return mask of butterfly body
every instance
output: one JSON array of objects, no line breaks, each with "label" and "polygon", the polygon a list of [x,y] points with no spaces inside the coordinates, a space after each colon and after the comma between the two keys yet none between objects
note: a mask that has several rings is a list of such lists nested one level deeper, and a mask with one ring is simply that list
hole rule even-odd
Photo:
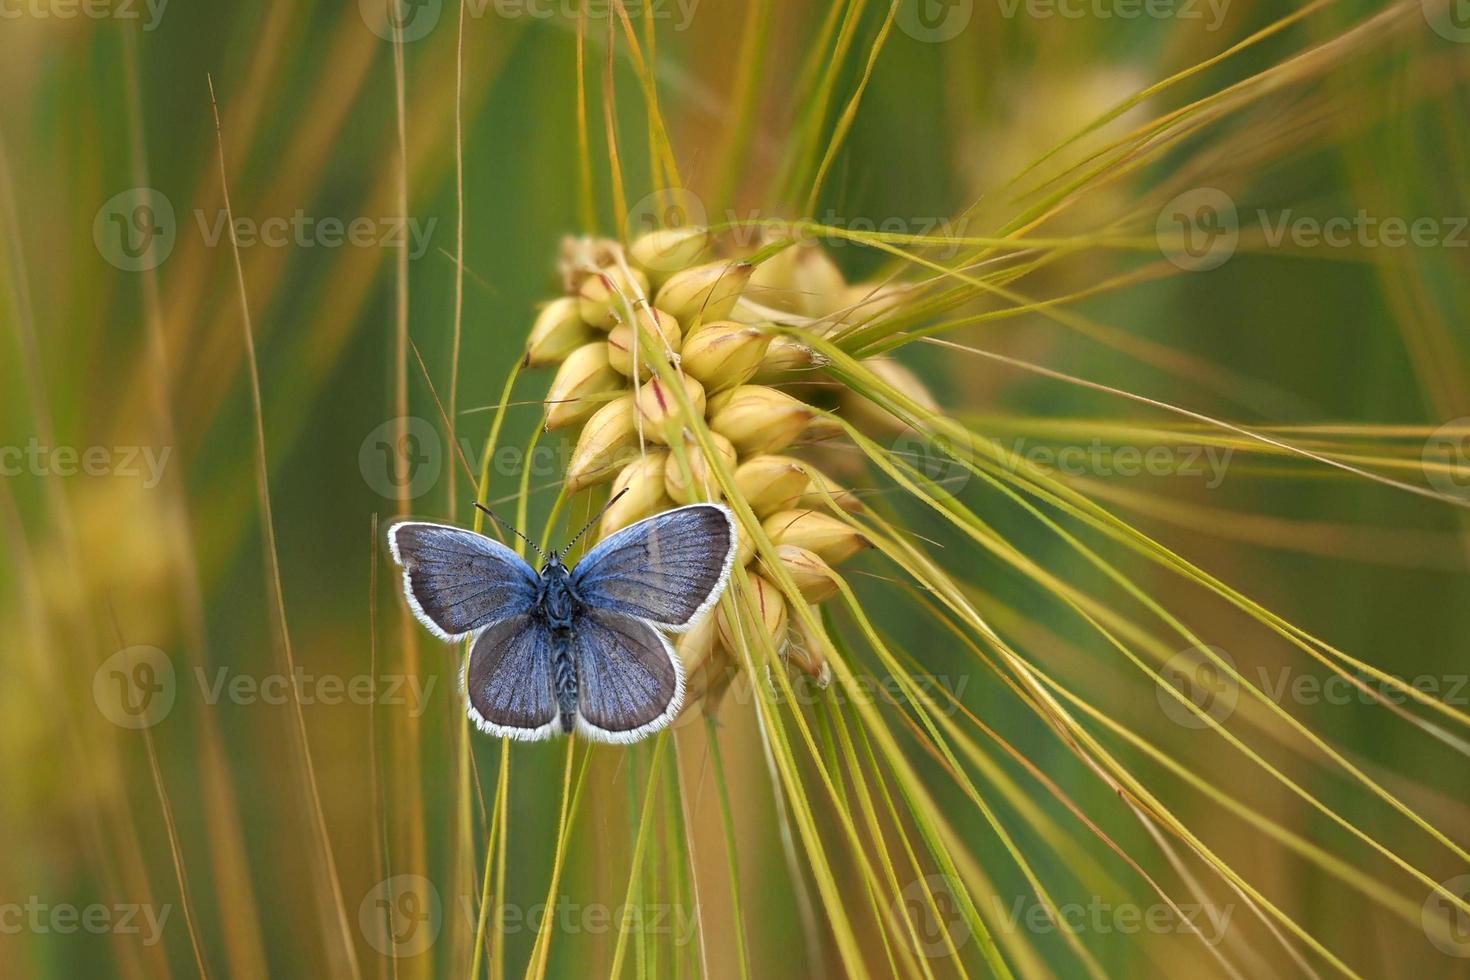
[{"label": "butterfly body", "polygon": [[564,554],[551,555],[538,572],[507,546],[474,532],[438,524],[404,522],[391,526],[388,536],[395,560],[404,568],[405,595],[416,616],[442,640],[471,640],[462,675],[471,718],[484,732],[533,741],[574,731],[598,741],[632,742],[667,725],[683,706],[683,667],[664,632],[684,632],[711,609],[726,585],[736,550],[734,515],[722,505],[696,504],[667,511],[614,533],[592,549],[571,569],[563,563]]},{"label": "butterfly body", "polygon": [[579,602],[570,570],[554,555],[541,569],[536,613],[544,623],[551,638],[553,677],[563,733],[570,733],[574,728],[578,693],[577,676],[572,651],[572,631]]}]

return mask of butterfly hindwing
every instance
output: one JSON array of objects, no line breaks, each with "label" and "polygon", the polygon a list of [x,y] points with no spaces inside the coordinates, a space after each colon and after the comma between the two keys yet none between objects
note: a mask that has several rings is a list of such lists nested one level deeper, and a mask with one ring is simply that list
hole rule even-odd
[{"label": "butterfly hindwing", "polygon": [[538,579],[534,569],[510,548],[475,532],[449,526],[418,522],[401,522],[390,527],[388,537],[395,560],[404,568],[405,593],[417,617],[435,634],[446,640],[457,640],[500,620],[529,611],[536,601]]},{"label": "butterfly hindwing", "polygon": [[717,599],[729,575],[738,542],[733,515],[724,505],[696,504],[670,510],[620,530],[594,547],[577,565],[571,576],[580,600],[588,607],[621,613],[676,632],[688,629]]},{"label": "butterfly hindwing", "polygon": [[463,677],[470,717],[481,731],[522,740],[537,740],[549,737],[560,729],[553,671],[554,648],[550,632],[541,620],[530,614],[518,614],[486,628],[475,638]]},{"label": "butterfly hindwing", "polygon": [[647,622],[607,609],[585,608],[579,613],[572,630],[571,653],[575,661],[578,683],[578,705],[577,730],[586,737],[605,742],[632,742],[665,726],[683,706],[684,682],[682,666],[669,641]]}]

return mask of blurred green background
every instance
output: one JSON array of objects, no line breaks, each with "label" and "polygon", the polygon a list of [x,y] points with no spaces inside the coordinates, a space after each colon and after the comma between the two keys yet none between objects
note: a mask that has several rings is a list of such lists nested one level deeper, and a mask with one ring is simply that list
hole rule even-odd
[{"label": "blurred green background", "polygon": [[[454,655],[406,622],[378,528],[399,510],[383,442],[404,394],[423,434],[408,512],[464,522],[474,488],[447,444],[440,412],[453,355],[458,207],[463,204],[464,309],[456,426],[474,466],[537,305],[559,291],[555,256],[569,233],[620,236],[606,148],[608,17],[588,17],[586,68],[597,228],[580,218],[576,4],[486,7],[466,17],[458,87],[456,7],[436,0],[408,9],[397,51],[372,6],[298,3],[71,7],[58,0],[27,0],[0,20],[1,447],[26,450],[0,480],[0,620],[7,624],[0,719],[0,974],[12,976],[463,976],[501,747],[475,734],[474,856],[456,847],[458,700]],[[1428,491],[1428,497],[1297,458],[1238,452],[1217,487],[1203,477],[1083,475],[1084,491],[1295,625],[1400,678],[1427,677],[1461,714],[1466,706],[1467,294],[1470,232],[1434,246],[1275,247],[1259,231],[1284,215],[1429,217],[1448,236],[1470,211],[1469,60],[1451,7],[1322,2],[1227,58],[1211,60],[1300,8],[1239,0],[1125,17],[1116,3],[1054,8],[977,0],[899,11],[811,216],[828,225],[993,236],[1045,195],[1046,181],[1154,118],[1250,85],[1249,100],[1207,104],[1170,146],[1094,178],[1034,235],[1082,244],[1011,285],[1030,300],[1104,289],[1067,305],[1108,335],[1035,313],[958,327],[945,337],[1283,437]],[[976,593],[998,630],[1113,717],[1181,755],[1192,772],[1395,895],[1393,916],[1127,746],[1120,749],[1191,828],[1363,976],[1466,975],[1470,943],[1438,947],[1413,921],[1430,888],[1245,763],[1218,738],[1173,723],[1153,688],[1047,592],[965,541],[919,503],[879,490],[893,518]],[[657,91],[684,179],[719,219],[803,217],[776,178],[810,104],[801,70],[831,8],[807,1],[776,5],[761,45],[748,147],[731,158],[745,4],[655,5]],[[879,627],[1155,874],[1179,870],[1117,795],[925,613],[876,556],[853,581]],[[810,922],[748,698],[733,697],[721,717],[751,968],[758,977],[842,972],[818,906]],[[1184,426],[1153,406],[917,343],[900,352],[951,416],[1011,447],[1134,443],[1110,425]],[[696,872],[683,880],[678,832],[656,841],[644,898],[670,917],[628,969],[737,976],[724,842],[702,723],[680,730],[681,805]],[[1351,696],[1344,705],[1298,698],[1290,713],[1465,847],[1470,773],[1459,723],[1429,712],[1436,730]],[[615,937],[578,917],[584,905],[621,902],[649,751],[598,749],[561,886],[577,910],[551,943],[550,976],[606,973]],[[1438,882],[1470,872],[1467,862],[1369,794],[1279,721],[1254,715],[1244,723],[1270,762]],[[1154,893],[1011,757],[995,770],[1032,788],[984,794],[1067,901],[1096,895],[1024,797],[1129,890],[1103,902],[1157,903]],[[1119,549],[1116,567],[1256,678],[1325,673],[1257,621]],[[514,745],[507,900],[520,913],[545,899],[562,795],[563,745]],[[237,277],[224,214],[209,77],[217,97],[230,202],[241,232],[240,268],[256,349],[280,585],[294,658],[316,697],[296,710],[267,680],[287,671],[257,490],[256,433]],[[1167,201],[1198,188],[1221,188],[1239,211],[1240,248],[1218,268],[1193,273],[1166,260],[1153,240]],[[1001,917],[1029,893],[985,819],[937,759],[914,752],[938,810],[990,878],[981,914]],[[1033,518],[976,482],[959,494],[1028,558],[1107,603],[1119,589]],[[1144,936],[1084,927],[1081,938],[1110,976],[1229,972],[1176,929]],[[618,24],[611,72],[621,174],[631,204],[653,189],[641,79]],[[380,884],[398,873],[429,882],[438,905],[426,947],[387,956],[371,910],[383,895],[411,926],[421,907]],[[1229,958],[1248,977],[1334,971],[1235,907],[1248,938]],[[853,3],[856,51],[841,62],[822,140],[857,89],[888,8]],[[549,374],[530,373],[514,389],[501,444],[526,445]],[[1125,98],[1202,65],[1025,175],[1023,168]],[[566,452],[558,435],[531,481],[531,528],[544,526]],[[837,241],[828,250],[852,283],[895,268],[879,251]],[[1023,975],[1080,970],[1054,931],[1039,931]],[[535,933],[508,925],[503,953],[510,974],[526,968]],[[172,705],[128,713],[129,700],[170,670]],[[513,511],[520,465],[493,466],[490,497]],[[154,937],[117,921],[133,905],[168,915]],[[66,928],[64,908],[104,907],[95,927]],[[456,190],[456,99],[462,99],[463,195]],[[102,449],[90,474],[54,448]],[[863,951],[877,976],[891,967],[872,935]],[[406,291],[409,353],[398,348],[397,311]],[[882,482],[856,465],[840,478],[863,488]],[[951,318],[1010,305],[979,296]],[[1088,235],[1142,243],[1087,246]]]}]

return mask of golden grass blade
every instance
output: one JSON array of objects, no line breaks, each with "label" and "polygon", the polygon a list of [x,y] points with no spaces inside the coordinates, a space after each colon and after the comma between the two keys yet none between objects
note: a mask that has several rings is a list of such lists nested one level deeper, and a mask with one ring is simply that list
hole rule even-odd
[{"label": "golden grass blade", "polygon": [[720,157],[719,175],[711,182],[715,190],[714,200],[718,205],[729,207],[734,205],[737,188],[752,140],[755,120],[761,104],[761,80],[768,44],[773,0],[747,0],[732,96],[730,100],[730,119]]},{"label": "golden grass blade", "polygon": [[[590,749],[583,752],[581,771],[574,794],[572,772],[578,741],[568,737],[562,787],[562,800],[556,846],[545,905],[547,909],[556,908],[561,877],[576,809],[576,799],[579,795],[590,755]],[[546,914],[542,919],[526,974],[527,979],[544,980],[550,953],[551,935],[555,917]]]},{"label": "golden grass blade", "polygon": [[[1443,887],[1311,794],[1205,713],[1145,663],[1078,603],[1058,581],[1047,582],[1048,589],[1063,599],[1081,617],[1160,688],[1207,723],[1210,728],[1293,793],[1435,891],[1443,891]],[[1365,787],[1458,856],[1463,849],[1293,717],[1231,667],[1213,655],[1218,667],[1232,676],[1237,684],[1275,715]],[[993,484],[1063,539],[1080,554],[1195,647],[1211,655],[1206,644],[1097,555],[1030,504],[997,482]],[[978,529],[984,525],[972,514],[951,498],[934,504],[941,513],[965,516],[956,522],[956,527]],[[882,452],[854,431],[849,434],[874,455]],[[986,535],[967,532],[979,543],[991,547]],[[1470,903],[1446,894],[1446,899],[1470,909]],[[894,467],[909,469],[909,476],[920,476],[900,462]],[[978,469],[976,473],[988,481],[994,478]]]},{"label": "golden grass blade", "polygon": [[615,226],[620,229],[627,227],[628,213],[622,163],[618,147],[615,76],[616,40],[614,21],[609,17],[607,27],[606,48],[603,78],[603,112]]},{"label": "golden grass blade", "polygon": [[[669,735],[666,729],[657,735],[652,750],[647,785],[639,810],[640,814],[624,901],[624,908],[633,907],[637,888],[647,851],[655,809],[654,796],[659,785],[658,778]],[[609,975],[614,980],[621,976],[622,966],[626,952],[628,930],[620,928]]]},{"label": "golden grass blade", "polygon": [[588,116],[586,58],[588,10],[586,1],[578,5],[576,32],[576,126],[578,151],[578,211],[583,229],[589,232],[598,227],[597,211],[594,190]]},{"label": "golden grass blade", "polygon": [[509,739],[501,739],[501,754],[496,794],[491,812],[492,816],[488,830],[486,854],[483,866],[480,905],[477,916],[469,976],[473,980],[480,980],[481,966],[486,946],[486,928],[494,904],[492,892],[492,871],[495,866],[495,847],[503,829],[501,825],[503,796],[508,790],[509,762]]},{"label": "golden grass blade", "polygon": [[[459,368],[461,348],[464,305],[464,236],[465,214],[464,179],[464,37],[467,0],[461,0],[458,11],[455,56],[455,169],[455,204],[456,208],[454,301],[448,400],[448,434],[450,445],[457,446]],[[454,523],[458,502],[457,479],[451,466],[447,488],[446,511],[448,522]]]},{"label": "golden grass blade", "polygon": [[[800,188],[810,186],[816,164],[820,137],[841,71],[857,34],[866,0],[849,0],[845,5],[839,2],[832,3],[818,37],[812,47],[795,91],[805,96],[797,103],[804,107],[797,129],[785,155],[775,183],[782,199],[794,201],[799,198]],[[835,30],[835,44],[832,39]]]},{"label": "golden grass blade", "polygon": [[[270,496],[261,389],[245,280],[229,197],[222,131],[212,77],[208,79],[215,125],[221,190],[229,226],[237,289],[241,305],[241,323],[248,364],[255,424],[255,447],[257,487],[278,636],[289,673],[294,676],[296,667],[286,615]],[[300,700],[292,697],[294,729],[313,813],[317,848],[323,864],[317,877],[318,886],[328,891],[336,913],[342,961],[352,976],[360,978],[361,972],[351,934],[330,837],[327,828]]]},{"label": "golden grass blade", "polygon": [[1062,151],[1160,93],[1212,68],[1224,61],[1262,42],[1331,5],[1337,0],[1313,0],[1302,7],[1278,19],[1207,59],[1151,85],[1111,108],[1084,127],[1035,159],[1012,178],[1004,189],[1010,189]]},{"label": "golden grass blade", "polygon": [[211,975],[207,967],[196,924],[196,912],[172,808],[159,762],[151,728],[145,726],[143,733],[150,769],[164,822],[187,931],[196,966],[200,977],[207,978]]},{"label": "golden grass blade", "polygon": [[748,980],[750,973],[750,959],[741,894],[738,849],[726,775],[718,734],[718,726],[713,717],[707,715],[705,727],[708,747],[717,793],[729,872],[729,885],[733,923],[729,926],[735,939],[738,973],[741,980]]},{"label": "golden grass blade", "polygon": [[853,124],[863,95],[872,76],[878,58],[892,28],[899,9],[899,0],[894,0],[871,48],[860,80],[837,122],[813,181],[806,200],[805,213],[810,214],[815,213],[819,196],[829,171]]},{"label": "golden grass blade", "polygon": [[[613,0],[617,15],[622,24],[634,73],[640,84],[648,122],[650,149],[650,160],[656,175],[661,168],[665,182],[661,185],[655,180],[655,186],[679,188],[683,186],[677,162],[659,104],[656,80],[651,63],[653,59],[653,31],[655,20],[651,13],[645,12],[645,24],[648,36],[649,59],[645,59],[629,17],[624,0]],[[611,55],[613,46],[610,34],[608,51]]]},{"label": "golden grass blade", "polygon": [[[203,762],[199,768],[209,831],[216,903],[232,927],[225,931],[226,957],[235,976],[264,975],[266,963],[253,885],[250,878],[234,781],[226,761],[217,719],[213,712],[200,712],[196,725]],[[198,561],[188,539],[191,520],[188,491],[177,467],[167,472],[164,488],[172,521],[166,543],[180,572],[180,603],[189,652],[202,660],[209,649],[203,589]],[[150,267],[142,273],[144,316],[147,327],[147,383],[154,426],[163,445],[176,445],[177,429],[172,406],[172,387],[158,269]],[[151,187],[135,32],[122,33],[132,175],[136,186]]]}]

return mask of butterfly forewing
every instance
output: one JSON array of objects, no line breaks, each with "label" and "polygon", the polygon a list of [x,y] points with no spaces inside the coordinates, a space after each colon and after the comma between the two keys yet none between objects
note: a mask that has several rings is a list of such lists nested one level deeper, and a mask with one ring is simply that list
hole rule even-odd
[{"label": "butterfly forewing", "polygon": [[559,716],[553,677],[553,648],[550,633],[543,622],[531,614],[519,614],[488,627],[475,639],[465,671],[464,686],[470,702],[470,715],[480,729],[489,733],[530,740],[548,737],[557,729]]},{"label": "butterfly forewing", "polygon": [[671,510],[622,529],[593,548],[573,570],[573,583],[581,602],[587,607],[618,612],[677,631],[688,628],[717,598],[729,574],[736,548],[736,532],[732,513],[722,505],[698,504]]},{"label": "butterfly forewing", "polygon": [[406,522],[391,526],[388,536],[395,560],[404,567],[405,593],[419,620],[443,639],[457,640],[491,624],[533,609],[537,594],[537,576],[533,569],[511,549],[485,536],[463,529],[430,523]]},{"label": "butterfly forewing", "polygon": [[681,666],[669,642],[646,622],[609,610],[592,608],[580,611],[572,631],[572,649],[578,676],[578,727],[584,736],[603,741],[633,741],[665,725],[681,708],[684,684]]}]

